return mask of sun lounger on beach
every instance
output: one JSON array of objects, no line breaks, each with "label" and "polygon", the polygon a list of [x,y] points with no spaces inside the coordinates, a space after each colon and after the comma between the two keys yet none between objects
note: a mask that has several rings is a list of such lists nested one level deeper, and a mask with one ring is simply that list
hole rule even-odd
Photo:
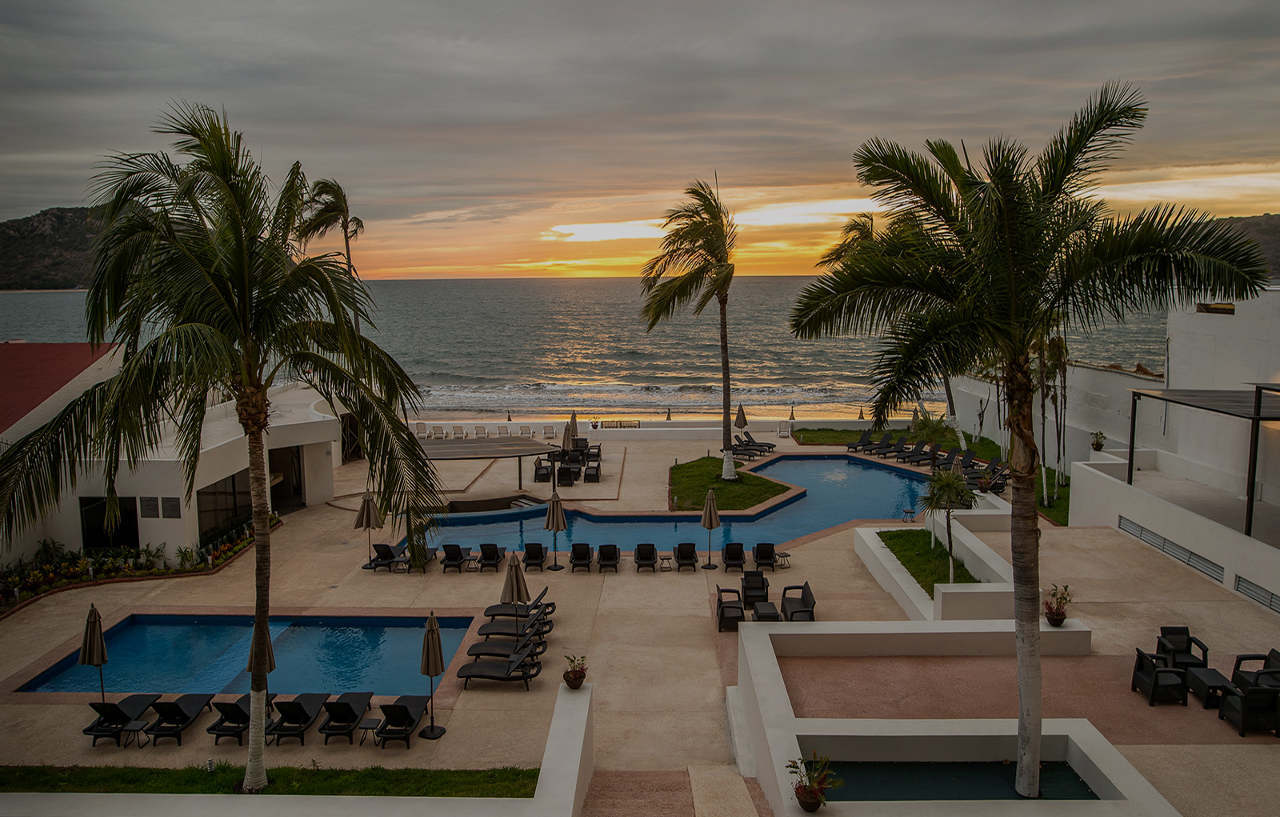
[{"label": "sun lounger on beach", "polygon": [[145,733],[151,737],[152,746],[156,745],[163,738],[173,738],[180,747],[182,743],[182,733],[195,722],[203,709],[210,708],[213,696],[209,694],[184,694],[174,701],[156,701],[152,703],[152,709],[158,716],[156,721],[145,728]]},{"label": "sun lounger on beach", "polygon": [[417,422],[414,423],[415,435],[418,439],[424,439],[428,438],[426,426],[424,423]]},{"label": "sun lounger on beach", "polygon": [[526,425],[521,425],[519,428],[519,436],[523,438],[533,438],[534,434],[530,426]]},{"label": "sun lounger on beach", "polygon": [[543,439],[555,439],[556,437],[555,427],[552,425],[543,425]]},{"label": "sun lounger on beach", "polygon": [[437,425],[433,425],[431,428],[430,439],[445,439],[447,436],[443,426]]},{"label": "sun lounger on beach", "polygon": [[[207,733],[215,737],[215,745],[224,737],[234,737],[239,745],[243,745],[243,738],[249,727],[251,694],[245,693],[234,702],[213,702],[213,707],[219,714],[218,719],[206,729]],[[276,697],[276,693],[269,693],[266,697],[266,712],[269,717],[273,710],[273,702]]]},{"label": "sun lounger on beach", "polygon": [[365,713],[368,711],[373,693],[363,692],[344,693],[335,701],[326,701],[323,706],[327,717],[318,730],[324,737],[325,744],[333,737],[347,737],[350,743],[354,743],[354,734]]},{"label": "sun lounger on beach", "polygon": [[489,435],[485,426],[477,425],[474,428],[474,439],[487,439]]},{"label": "sun lounger on beach", "polygon": [[455,439],[464,439],[466,435],[464,427],[460,425],[454,425],[452,428],[452,437]]},{"label": "sun lounger on beach", "polygon": [[295,696],[292,700],[276,703],[275,707],[278,717],[269,724],[266,731],[268,739],[275,738],[277,745],[285,738],[297,738],[301,744],[305,745],[305,734],[318,717],[324,702],[331,696],[321,693],[306,693]]},{"label": "sun lounger on beach", "polygon": [[385,748],[388,741],[403,741],[407,749],[410,745],[411,738],[425,714],[431,696],[413,695],[401,695],[393,703],[380,705],[384,717],[374,731],[374,744]]},{"label": "sun lounger on beach", "polygon": [[508,426],[498,426],[494,435],[498,438],[508,438],[511,436]]},{"label": "sun lounger on beach", "polygon": [[161,696],[154,694],[134,694],[126,697],[118,702],[89,702],[98,717],[91,724],[82,730],[82,734],[91,736],[93,747],[99,739],[112,739],[119,747],[125,727],[132,722],[141,720],[143,715]]}]

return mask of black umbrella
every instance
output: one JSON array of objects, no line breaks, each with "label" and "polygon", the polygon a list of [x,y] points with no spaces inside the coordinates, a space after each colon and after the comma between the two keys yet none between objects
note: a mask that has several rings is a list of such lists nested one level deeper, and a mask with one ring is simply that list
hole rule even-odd
[{"label": "black umbrella", "polygon": [[425,739],[436,740],[445,735],[445,728],[436,724],[434,716],[435,705],[434,696],[434,677],[443,674],[445,669],[439,625],[433,611],[431,611],[425,628],[420,667],[420,673],[428,676],[430,684],[430,724],[419,731],[419,736]]},{"label": "black umbrella", "polygon": [[105,703],[105,690],[102,666],[107,662],[107,652],[103,634],[101,616],[92,603],[87,618],[77,664],[98,667],[100,679],[100,699]]},{"label": "black umbrella", "polygon": [[550,500],[544,525],[545,529],[553,532],[553,565],[546,568],[553,571],[564,570],[563,566],[558,565],[558,558],[557,539],[558,533],[567,529],[567,523],[562,504],[557,492],[554,490]]}]

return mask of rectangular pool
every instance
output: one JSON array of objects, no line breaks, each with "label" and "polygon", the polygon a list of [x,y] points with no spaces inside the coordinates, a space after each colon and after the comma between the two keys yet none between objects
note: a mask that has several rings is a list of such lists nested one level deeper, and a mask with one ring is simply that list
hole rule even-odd
[{"label": "rectangular pool", "polygon": [[[429,680],[418,673],[426,617],[359,617],[297,616],[272,618],[270,626],[276,669],[268,677],[269,691],[283,694],[364,691],[380,695],[423,694]],[[252,617],[228,615],[165,615],[133,614],[104,633],[109,660],[102,670],[108,693],[240,693],[249,691],[248,659],[252,630]],[[18,689],[25,692],[97,692],[100,685],[95,667],[76,665],[78,649],[56,662]],[[446,667],[459,646],[472,619],[440,617],[441,637]]]},{"label": "rectangular pool", "polygon": [[[841,787],[827,793],[827,799],[833,801],[1005,800],[1021,799],[1014,789],[1016,763],[1000,761],[963,761],[959,762],[831,762],[831,770],[844,781]],[[1066,761],[1049,761],[1041,763],[1040,790],[1042,800],[1098,800],[1097,796]]]}]

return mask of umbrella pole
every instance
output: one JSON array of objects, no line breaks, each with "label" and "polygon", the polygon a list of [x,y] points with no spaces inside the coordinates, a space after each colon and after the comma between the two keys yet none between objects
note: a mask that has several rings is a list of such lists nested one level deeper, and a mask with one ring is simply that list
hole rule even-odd
[{"label": "umbrella pole", "polygon": [[707,562],[700,567],[705,570],[714,570],[718,568],[718,566],[712,562],[711,540],[712,532],[709,528],[707,536],[708,536],[707,547]]},{"label": "umbrella pole", "polygon": [[565,569],[558,564],[557,531],[553,531],[553,565],[547,568],[548,569],[554,571],[559,571]]},{"label": "umbrella pole", "polygon": [[98,666],[100,678],[100,697],[102,702],[105,703],[105,690],[103,676],[103,670],[101,665]]},{"label": "umbrella pole", "polygon": [[430,696],[429,705],[430,719],[429,726],[424,728],[419,732],[419,736],[425,739],[432,740],[436,740],[442,737],[447,731],[444,727],[436,725],[434,718],[435,703],[434,696],[434,676],[429,676],[430,688]]}]

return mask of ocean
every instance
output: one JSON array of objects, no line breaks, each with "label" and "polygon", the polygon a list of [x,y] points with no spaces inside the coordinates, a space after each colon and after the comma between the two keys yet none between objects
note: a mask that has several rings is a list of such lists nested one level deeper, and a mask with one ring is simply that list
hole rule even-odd
[{"label": "ocean", "polygon": [[[393,355],[423,389],[427,404],[422,416],[486,415],[536,419],[575,409],[587,416],[650,417],[672,411],[674,418],[718,413],[720,376],[717,320],[713,306],[700,316],[683,314],[647,333],[640,312],[640,287],[638,279],[607,279],[381,280],[367,282],[376,303],[375,326],[366,332]],[[875,338],[856,337],[803,341],[790,337],[786,322],[796,295],[811,277],[743,277],[735,281],[728,311],[734,400],[758,417],[784,417],[793,404],[798,416],[856,416],[872,394],[867,375],[876,355]],[[83,292],[4,292],[0,294],[0,340],[84,341]],[[1142,365],[1162,371],[1165,345],[1165,316],[1134,315],[1124,325],[1104,327],[1088,337],[1068,336],[1071,358],[1098,364]],[[934,393],[927,403],[943,399]]]}]

